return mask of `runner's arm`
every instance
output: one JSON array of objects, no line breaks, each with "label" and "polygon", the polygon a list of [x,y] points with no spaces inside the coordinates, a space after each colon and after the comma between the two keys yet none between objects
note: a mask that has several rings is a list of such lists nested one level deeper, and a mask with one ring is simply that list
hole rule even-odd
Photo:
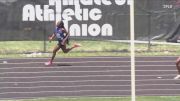
[{"label": "runner's arm", "polygon": [[52,34],[52,35],[48,37],[48,40],[51,42],[55,37],[55,33]]},{"label": "runner's arm", "polygon": [[65,30],[67,29],[63,29],[63,32],[67,34],[63,40],[62,43],[62,45],[64,45],[68,38],[70,34],[68,34],[70,33]]}]

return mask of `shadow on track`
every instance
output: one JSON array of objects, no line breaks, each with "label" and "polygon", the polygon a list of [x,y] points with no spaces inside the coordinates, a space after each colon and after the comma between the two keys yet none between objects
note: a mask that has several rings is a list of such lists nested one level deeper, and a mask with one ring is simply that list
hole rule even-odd
[{"label": "shadow on track", "polygon": [[54,64],[57,66],[73,66],[70,64]]}]

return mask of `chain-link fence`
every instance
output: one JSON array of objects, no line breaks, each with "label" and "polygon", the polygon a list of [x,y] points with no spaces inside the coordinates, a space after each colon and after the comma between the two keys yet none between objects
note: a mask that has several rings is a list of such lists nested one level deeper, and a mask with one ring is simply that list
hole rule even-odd
[{"label": "chain-link fence", "polygon": [[136,14],[139,14],[139,16],[136,16],[136,29],[140,29],[138,30],[136,30],[137,39],[141,39],[139,40],[145,39],[143,40],[152,39],[161,39],[173,42],[177,42],[179,35],[179,30],[178,32],[179,26],[179,18],[180,20],[179,13],[179,1],[177,0],[136,0],[135,6],[136,8]]},{"label": "chain-link fence", "polygon": [[[71,39],[80,40],[129,40],[129,15],[129,7],[131,0],[116,0],[112,1],[94,0],[0,0],[0,13],[1,17],[0,22],[0,41],[44,41],[42,45],[44,45],[44,50],[46,50],[46,44],[47,38],[53,31],[55,26],[55,22],[62,19],[65,23],[65,27],[70,31]],[[179,23],[180,19],[179,14],[179,0],[135,0],[135,32],[136,40],[150,41],[152,39],[160,39],[172,42],[178,42],[179,36]]]}]

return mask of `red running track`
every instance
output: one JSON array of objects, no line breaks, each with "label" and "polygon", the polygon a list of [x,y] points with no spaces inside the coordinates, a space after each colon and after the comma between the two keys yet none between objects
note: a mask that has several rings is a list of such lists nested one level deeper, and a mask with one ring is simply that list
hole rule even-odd
[{"label": "red running track", "polygon": [[[30,98],[53,97],[59,96],[66,97],[92,96],[95,97],[108,97],[131,96],[131,82],[130,73],[131,75],[130,66],[130,57],[83,57],[81,58],[60,58],[56,59],[54,65],[50,67],[43,66],[47,59],[45,58],[35,58],[13,59],[0,59],[0,100],[9,99],[23,99]],[[176,76],[177,72],[175,65],[175,61],[177,57],[136,57],[136,94],[139,96],[175,96],[180,94],[180,80],[173,80],[173,77]]]}]

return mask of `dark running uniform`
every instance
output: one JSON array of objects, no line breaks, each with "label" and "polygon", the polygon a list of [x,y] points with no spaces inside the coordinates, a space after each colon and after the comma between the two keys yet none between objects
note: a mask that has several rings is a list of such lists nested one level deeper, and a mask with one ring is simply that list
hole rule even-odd
[{"label": "dark running uniform", "polygon": [[62,46],[61,42],[62,42],[65,37],[64,32],[63,33],[62,28],[60,28],[56,27],[55,32],[54,32],[56,36],[58,43],[59,46]]}]

